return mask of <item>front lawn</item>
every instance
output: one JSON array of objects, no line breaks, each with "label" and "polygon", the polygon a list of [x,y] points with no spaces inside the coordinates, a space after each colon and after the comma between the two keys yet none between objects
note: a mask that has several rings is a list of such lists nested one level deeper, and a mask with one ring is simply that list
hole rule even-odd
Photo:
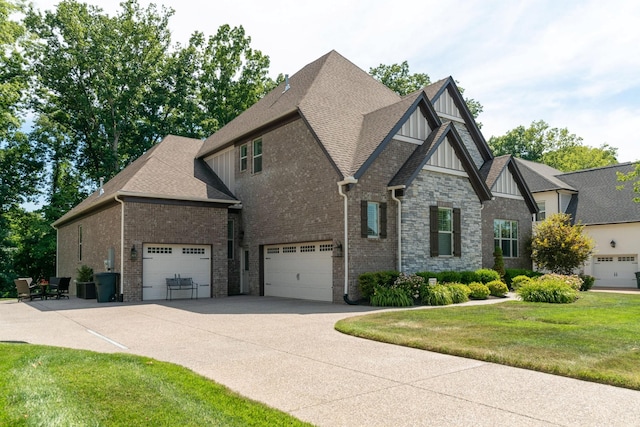
[{"label": "front lawn", "polygon": [[336,324],[336,329],[344,333],[369,339],[529,369],[617,386],[640,390],[640,295],[586,292],[580,294],[580,300],[571,304],[554,304],[511,301],[492,305],[451,307],[435,309],[420,309],[379,313],[345,319]]},{"label": "front lawn", "polygon": [[247,399],[183,367],[148,358],[124,354],[102,354],[93,352],[35,345],[0,343],[0,426],[242,426],[296,426],[308,425],[284,413]]}]

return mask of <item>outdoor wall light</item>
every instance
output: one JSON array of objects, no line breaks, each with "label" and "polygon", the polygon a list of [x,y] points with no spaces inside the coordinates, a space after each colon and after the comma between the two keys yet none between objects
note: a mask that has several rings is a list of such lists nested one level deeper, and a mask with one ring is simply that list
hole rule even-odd
[{"label": "outdoor wall light", "polygon": [[131,249],[130,254],[130,258],[133,262],[134,261],[137,259],[138,253],[136,249],[135,244],[134,244]]},{"label": "outdoor wall light", "polygon": [[613,249],[614,248],[616,247],[616,243],[615,240],[611,240],[610,245]]},{"label": "outdoor wall light", "polygon": [[334,246],[336,250],[336,257],[342,257],[343,255],[343,247],[341,242],[340,241],[336,241]]}]

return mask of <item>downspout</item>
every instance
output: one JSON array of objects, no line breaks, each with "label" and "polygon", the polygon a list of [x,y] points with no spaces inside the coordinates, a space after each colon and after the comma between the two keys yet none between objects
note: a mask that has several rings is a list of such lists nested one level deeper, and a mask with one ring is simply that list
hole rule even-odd
[{"label": "downspout", "polygon": [[348,299],[349,283],[349,250],[348,227],[348,200],[347,196],[343,191],[343,185],[350,185],[355,184],[359,181],[352,176],[348,176],[344,180],[337,183],[340,196],[342,196],[344,200],[344,276],[344,293],[343,298],[345,302],[350,305],[355,305],[358,303]]},{"label": "downspout", "polygon": [[403,191],[406,187],[406,185],[400,185],[398,186],[388,187],[389,190],[391,190],[391,197],[397,204],[397,224],[398,246],[397,251],[398,255],[397,266],[397,270],[402,273],[402,225],[401,221],[402,215],[402,204],[401,200],[397,198],[396,194],[396,190],[402,189]]},{"label": "downspout", "polygon": [[123,294],[124,270],[123,271],[124,263],[124,226],[125,222],[124,217],[124,202],[118,198],[117,193],[113,199],[121,204],[121,234],[120,241],[121,239],[120,252],[121,253],[120,260],[120,275],[121,273],[120,282],[120,289],[118,295]]}]

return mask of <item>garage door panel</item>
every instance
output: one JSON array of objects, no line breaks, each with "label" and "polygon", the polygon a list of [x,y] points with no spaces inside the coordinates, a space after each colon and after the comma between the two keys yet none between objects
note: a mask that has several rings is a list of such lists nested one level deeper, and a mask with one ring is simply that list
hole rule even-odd
[{"label": "garage door panel", "polygon": [[638,285],[635,276],[635,272],[638,271],[638,259],[637,255],[598,255],[594,257],[593,268],[593,274],[596,280],[594,286],[603,287],[611,287],[634,288]]},{"label": "garage door panel", "polygon": [[[184,278],[191,278],[199,285],[198,292],[198,298],[210,297],[211,257],[211,250],[209,245],[159,244],[144,244],[143,249],[143,300],[157,300],[166,298],[166,278],[172,278],[178,275]],[[172,298],[191,298],[191,290],[173,291]]]},{"label": "garage door panel", "polygon": [[332,243],[324,241],[295,244],[273,245],[266,247],[264,259],[265,285],[265,295],[272,296],[327,301],[332,301]]}]

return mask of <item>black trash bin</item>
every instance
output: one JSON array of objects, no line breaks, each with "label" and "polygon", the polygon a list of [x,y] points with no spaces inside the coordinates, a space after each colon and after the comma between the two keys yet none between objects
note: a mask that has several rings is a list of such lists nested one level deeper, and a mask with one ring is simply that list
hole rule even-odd
[{"label": "black trash bin", "polygon": [[640,272],[636,272],[635,275],[636,275],[637,287],[639,290],[640,288]]},{"label": "black trash bin", "polygon": [[97,302],[106,302],[115,301],[116,290],[119,286],[119,273],[106,272],[104,273],[98,273],[94,275],[94,278],[96,286],[96,292]]}]

